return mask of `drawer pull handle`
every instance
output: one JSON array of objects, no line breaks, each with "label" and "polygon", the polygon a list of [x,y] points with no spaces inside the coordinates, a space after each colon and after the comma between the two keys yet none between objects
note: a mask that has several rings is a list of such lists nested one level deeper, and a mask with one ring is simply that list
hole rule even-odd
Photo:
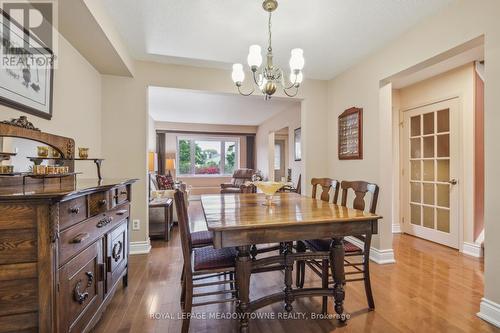
[{"label": "drawer pull handle", "polygon": [[121,215],[119,216],[124,215],[128,212],[128,211],[129,210],[120,210],[116,212],[116,215]]},{"label": "drawer pull handle", "polygon": [[121,241],[118,241],[118,242],[114,244],[112,251],[112,258],[117,262],[119,261],[121,257],[121,253],[123,248],[123,245]]},{"label": "drawer pull handle", "polygon": [[97,223],[96,227],[98,228],[101,228],[107,225],[112,222],[113,218],[111,217],[106,217],[102,219]]},{"label": "drawer pull handle", "polygon": [[80,210],[80,208],[78,207],[73,207],[70,209],[70,213],[75,214],[79,214]]},{"label": "drawer pull handle", "polygon": [[92,286],[94,279],[94,274],[91,272],[86,272],[87,280],[88,280],[86,286],[85,291],[82,292],[80,291],[82,283],[82,282],[81,278],[77,283],[74,289],[73,294],[74,301],[78,302],[79,304],[83,304],[89,296],[89,294],[87,290]]},{"label": "drawer pull handle", "polygon": [[87,233],[83,233],[79,234],[70,242],[74,244],[79,244],[86,240],[86,239],[90,237],[91,236]]},{"label": "drawer pull handle", "polygon": [[129,193],[126,191],[122,191],[121,190],[120,195],[126,195]]},{"label": "drawer pull handle", "polygon": [[102,206],[106,205],[107,201],[108,200],[102,199],[104,200],[99,200],[98,203],[101,207]]}]

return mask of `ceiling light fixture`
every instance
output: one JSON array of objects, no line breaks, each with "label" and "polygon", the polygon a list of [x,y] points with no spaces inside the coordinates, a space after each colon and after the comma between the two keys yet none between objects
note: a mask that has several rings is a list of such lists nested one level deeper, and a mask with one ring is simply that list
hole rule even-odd
[{"label": "ceiling light fixture", "polygon": [[272,35],[271,31],[272,25],[272,12],[277,9],[278,5],[277,0],[265,0],[262,6],[269,14],[268,32],[269,39],[267,51],[267,64],[260,72],[259,69],[263,61],[260,45],[254,45],[250,46],[247,61],[252,73],[255,86],[249,93],[244,93],[241,88],[245,77],[245,72],[241,63],[233,64],[232,79],[241,95],[248,96],[253,94],[256,90],[255,85],[265,95],[266,100],[269,100],[280,85],[285,94],[290,97],[296,96],[303,79],[303,75],[302,71],[305,62],[302,49],[296,48],[291,51],[290,66],[290,73],[289,82],[287,83],[282,69],[274,66],[273,62],[272,43]]}]

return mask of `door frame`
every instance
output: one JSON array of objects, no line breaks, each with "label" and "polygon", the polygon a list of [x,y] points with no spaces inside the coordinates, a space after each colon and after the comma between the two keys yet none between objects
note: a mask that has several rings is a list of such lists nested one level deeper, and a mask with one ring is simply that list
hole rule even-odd
[{"label": "door frame", "polygon": [[405,192],[403,178],[403,172],[405,159],[403,154],[404,148],[403,142],[404,138],[403,126],[404,122],[404,112],[431,105],[452,100],[457,98],[458,126],[457,130],[458,140],[458,149],[459,159],[458,164],[458,182],[457,186],[458,194],[458,207],[457,211],[458,219],[458,248],[459,252],[463,252],[464,240],[464,218],[463,209],[465,202],[463,188],[464,171],[463,142],[463,97],[461,93],[451,94],[451,95],[433,99],[420,103],[408,106],[401,106],[399,112],[397,112],[398,120],[398,153],[399,151],[398,164],[399,168],[396,181],[400,184],[398,185],[399,195],[393,200],[399,199],[399,222],[401,226],[401,232],[404,232],[405,228],[404,223],[409,223],[409,221],[403,221],[406,207],[403,203],[406,199],[407,193]]}]

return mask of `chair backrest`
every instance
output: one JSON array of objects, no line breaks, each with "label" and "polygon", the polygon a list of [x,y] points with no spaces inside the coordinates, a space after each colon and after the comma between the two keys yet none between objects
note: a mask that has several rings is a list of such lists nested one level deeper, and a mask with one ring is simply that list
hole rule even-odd
[{"label": "chair backrest", "polygon": [[298,194],[301,194],[301,174],[299,174],[299,175],[296,188],[295,192]]},{"label": "chair backrest", "polygon": [[175,190],[174,197],[178,219],[178,222],[181,239],[181,245],[185,267],[187,272],[191,272],[191,261],[192,245],[191,234],[189,225],[189,221],[186,203],[184,197],[184,192],[180,190]]},{"label": "chair backrest", "polygon": [[320,198],[323,201],[329,202],[330,198],[330,191],[333,187],[333,199],[332,203],[337,204],[338,199],[339,187],[339,182],[336,180],[328,178],[311,178],[312,192],[312,198],[317,199],[317,190],[318,186],[321,186],[322,190]]},{"label": "chair backrest", "polygon": [[244,169],[238,169],[233,173],[232,180],[233,185],[238,186],[238,187],[242,185],[247,181],[251,181],[252,177],[255,172],[253,169],[248,169],[242,168]]},{"label": "chair backrest", "polygon": [[364,211],[366,206],[365,201],[365,197],[367,193],[372,193],[371,201],[369,207],[369,212],[375,214],[378,198],[379,188],[377,184],[370,183],[363,181],[341,181],[342,195],[342,199],[341,206],[347,206],[348,194],[349,190],[353,191],[355,195],[352,208]]}]

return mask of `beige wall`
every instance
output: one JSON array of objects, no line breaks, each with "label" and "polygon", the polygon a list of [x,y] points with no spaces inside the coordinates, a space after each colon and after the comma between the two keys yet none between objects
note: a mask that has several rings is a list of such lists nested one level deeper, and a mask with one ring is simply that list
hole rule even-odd
[{"label": "beige wall", "polygon": [[[59,36],[58,68],[54,69],[53,104],[53,116],[51,120],[46,120],[0,105],[1,119],[8,119],[24,115],[43,131],[73,138],[77,147],[89,147],[91,156],[101,157],[101,76],[63,37]],[[96,169],[94,164],[90,162],[75,162],[76,171],[84,173],[78,177],[85,178],[96,178]]]},{"label": "beige wall", "polygon": [[[269,133],[278,131],[286,127],[288,128],[288,150],[287,154],[288,160],[288,167],[292,168],[292,181],[296,183],[299,176],[302,172],[302,161],[294,161],[294,129],[301,127],[301,107],[299,102],[297,105],[287,110],[285,110],[265,121],[258,128],[256,138],[256,147],[257,169],[261,170],[265,177],[269,177],[270,170],[274,171],[274,144],[269,145],[270,138]],[[275,134],[275,139],[279,138],[279,134]],[[312,175],[316,177],[319,175]]]},{"label": "beige wall", "polygon": [[[230,68],[223,70],[143,62],[138,61],[135,65],[135,78],[126,78],[110,76],[103,76],[102,90],[103,100],[102,104],[103,110],[103,152],[107,160],[103,167],[103,172],[111,172],[118,177],[137,177],[140,181],[133,186],[132,219],[141,219],[141,229],[137,231],[131,231],[131,241],[144,241],[148,240],[147,217],[147,201],[146,162],[148,121],[147,100],[147,86],[155,86],[228,93],[237,93],[230,76]],[[302,100],[302,112],[301,116],[303,149],[303,174],[305,179],[310,175],[327,174],[327,147],[326,132],[327,83],[323,81],[306,80],[301,88],[298,98]]]},{"label": "beige wall", "polygon": [[[473,1],[457,0],[436,16],[423,21],[386,47],[340,75],[329,83],[328,94],[329,135],[330,167],[330,174],[338,178],[352,179],[362,177],[379,183],[381,187],[379,211],[385,218],[380,225],[379,234],[374,241],[374,246],[380,249],[388,249],[392,247],[391,227],[394,214],[393,203],[395,198],[393,177],[387,176],[395,173],[393,147],[389,146],[393,138],[392,125],[394,119],[391,107],[384,106],[380,97],[391,99],[391,93],[386,93],[386,87],[380,89],[381,81],[413,66],[484,34],[485,38],[486,85],[485,92],[485,175],[486,179],[485,204],[485,297],[500,304],[500,266],[495,254],[500,252],[500,225],[497,220],[500,215],[500,207],[497,203],[496,193],[500,187],[500,175],[497,170],[500,163],[500,156],[497,151],[497,144],[500,139],[498,128],[500,121],[500,96],[498,92],[500,88],[500,22],[497,17],[500,7],[500,1],[494,0]],[[337,134],[337,116],[347,108],[353,106],[364,107],[364,145],[365,159],[360,161],[339,161],[336,156]]]},{"label": "beige wall", "polygon": [[474,241],[474,216],[473,214],[474,192],[474,88],[474,63],[466,65],[399,90],[400,102],[400,110],[406,110],[420,106],[441,101],[453,97],[459,97],[460,124],[459,135],[460,156],[461,160],[459,180],[460,206],[461,210],[459,214],[462,226],[463,241],[473,243]]},{"label": "beige wall", "polygon": [[148,151],[151,152],[156,152],[156,138],[155,123],[152,117],[150,116],[148,116]]}]

